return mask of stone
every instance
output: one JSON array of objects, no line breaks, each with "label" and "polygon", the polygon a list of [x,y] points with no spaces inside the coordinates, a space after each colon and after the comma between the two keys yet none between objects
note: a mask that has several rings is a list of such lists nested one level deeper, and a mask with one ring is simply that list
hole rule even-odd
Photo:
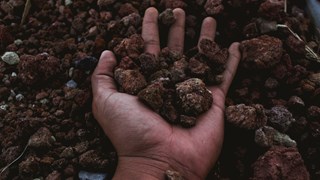
[{"label": "stone", "polygon": [[255,142],[262,147],[270,147],[280,145],[278,146],[292,147],[296,147],[297,143],[288,136],[288,135],[281,133],[275,129],[269,126],[265,126],[261,128],[260,128],[255,131]]},{"label": "stone", "polygon": [[31,136],[28,143],[29,147],[37,149],[47,149],[52,147],[55,141],[55,140],[52,134],[48,128],[44,127],[41,127],[36,133]]},{"label": "stone", "polygon": [[14,65],[19,63],[20,59],[17,53],[13,52],[6,52],[1,58],[3,61],[10,65]]}]

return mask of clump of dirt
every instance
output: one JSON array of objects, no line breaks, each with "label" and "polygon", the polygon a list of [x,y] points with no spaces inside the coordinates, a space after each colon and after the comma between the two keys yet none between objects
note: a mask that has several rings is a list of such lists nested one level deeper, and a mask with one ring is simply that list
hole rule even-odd
[{"label": "clump of dirt", "polygon": [[159,14],[159,21],[163,24],[169,26],[173,24],[174,24],[174,23],[176,20],[174,15],[173,10],[168,8],[169,9],[167,9]]},{"label": "clump of dirt", "polygon": [[25,55],[21,56],[19,65],[18,66],[19,76],[23,83],[27,84],[28,85],[32,85],[39,82],[43,82],[48,80],[56,75],[61,72],[61,63],[59,59],[44,53],[43,54],[39,54],[35,56],[29,55]]},{"label": "clump of dirt", "polygon": [[265,111],[263,106],[259,104],[256,104],[251,106],[247,106],[243,104],[241,104],[234,106],[230,106],[226,108],[226,113],[225,111],[227,121],[241,128],[252,129],[256,129],[266,125],[267,121],[267,116],[265,115]]},{"label": "clump of dirt", "polygon": [[244,41],[242,41],[240,47],[242,55],[242,64],[245,68],[252,69],[264,69],[273,67],[276,64],[280,62],[283,52],[283,44],[281,40],[267,35],[264,35],[257,38],[252,39]]},{"label": "clump of dirt", "polygon": [[[119,90],[134,95],[138,94],[139,99],[141,100],[161,115],[169,122],[178,123],[186,127],[191,127],[195,125],[196,117],[208,110],[211,106],[213,101],[211,92],[206,87],[205,82],[217,84],[222,83],[222,77],[217,77],[223,72],[226,61],[227,55],[220,56],[219,52],[223,51],[211,40],[202,40],[199,51],[196,55],[190,58],[186,56],[168,49],[164,47],[158,58],[151,54],[145,53],[140,54],[135,60],[130,58],[130,55],[123,57],[115,71],[115,78],[119,86]],[[214,65],[214,70],[209,67]],[[131,48],[133,46],[127,45]]]},{"label": "clump of dirt", "polygon": [[309,179],[309,174],[305,166],[302,158],[296,148],[277,147],[273,147],[262,156],[254,163],[253,168],[254,172],[253,179],[282,179],[296,179],[300,180]]},{"label": "clump of dirt", "polygon": [[[194,1],[172,0],[134,0],[130,1],[100,0],[48,1],[32,0],[32,6],[24,24],[20,25],[25,2],[20,0],[3,0],[0,4],[0,56],[10,53],[21,59],[10,65],[0,59],[0,168],[5,167],[19,156],[27,144],[31,144],[22,157],[1,174],[0,179],[77,179],[80,171],[98,171],[112,176],[116,168],[117,158],[115,150],[92,115],[90,77],[103,50],[108,49],[115,52],[118,62],[115,72],[120,91],[139,96],[141,100],[170,123],[188,127],[196,125],[197,116],[189,112],[192,108],[198,113],[210,106],[210,99],[201,102],[201,109],[182,95],[179,99],[176,91],[178,83],[183,83],[183,92],[191,92],[192,97],[201,98],[210,94],[206,91],[199,94],[192,90],[205,89],[203,83],[207,86],[220,84],[223,79],[222,73],[225,69],[225,62],[228,56],[227,49],[232,42],[241,42],[242,59],[226,101],[226,107],[235,108],[243,104],[241,109],[252,112],[242,114],[232,111],[233,117],[238,124],[226,121],[224,146],[219,160],[207,179],[243,179],[271,177],[278,178],[274,173],[292,174],[292,177],[305,177],[305,168],[294,163],[303,160],[311,179],[319,179],[320,102],[319,65],[310,55],[310,49],[319,54],[319,40],[316,36],[311,21],[307,17],[305,1],[241,0],[198,0]],[[161,51],[158,57],[143,52],[144,44],[141,34],[143,16],[147,7],[155,7],[161,13],[167,9],[182,8],[186,11],[185,50],[182,54],[165,47],[169,26],[160,26]],[[205,39],[198,43],[202,20],[209,15],[215,17],[217,24],[216,43]],[[184,100],[186,111],[182,111],[180,100]],[[258,117],[257,112],[263,112],[267,115],[266,126],[263,113]],[[291,34],[283,25],[288,26],[296,35]],[[202,86],[193,89],[195,81]],[[167,21],[173,21],[170,11]],[[30,143],[29,139],[34,139],[38,143]],[[287,13],[284,8],[284,2],[287,2]],[[279,162],[279,167],[274,166],[274,162]],[[263,106],[263,111],[259,108],[258,104]],[[297,149],[287,148],[295,145]],[[305,45],[310,46],[308,52]],[[298,40],[297,35],[304,41]]]}]

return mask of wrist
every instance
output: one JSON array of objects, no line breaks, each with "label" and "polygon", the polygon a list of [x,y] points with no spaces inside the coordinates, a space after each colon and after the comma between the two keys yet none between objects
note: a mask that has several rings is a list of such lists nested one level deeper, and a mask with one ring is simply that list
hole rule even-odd
[{"label": "wrist", "polygon": [[162,180],[166,179],[166,175],[165,174],[167,170],[175,171],[179,172],[183,179],[202,179],[198,176],[197,176],[186,169],[179,166],[179,165],[175,166],[168,162],[156,159],[143,157],[119,157],[118,161],[118,165],[115,174],[113,178],[114,180],[131,179],[136,179],[138,180],[143,179],[154,180],[158,179]]}]

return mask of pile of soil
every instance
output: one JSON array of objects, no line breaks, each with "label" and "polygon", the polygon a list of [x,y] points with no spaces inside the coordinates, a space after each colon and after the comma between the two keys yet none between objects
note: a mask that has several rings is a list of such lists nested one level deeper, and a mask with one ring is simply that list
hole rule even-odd
[{"label": "pile of soil", "polygon": [[[142,65],[144,59],[153,58],[146,54],[121,52],[121,42],[134,37],[138,41],[145,10],[149,7],[156,7],[159,11],[168,13],[160,17],[161,23],[160,39],[167,39],[168,27],[174,20],[170,17],[170,10],[179,7],[186,11],[185,53],[192,52],[198,41],[202,20],[208,16],[214,16],[218,23],[216,41],[221,49],[227,48],[233,41],[241,42],[242,58],[235,78],[226,101],[226,124],[224,145],[220,158],[207,179],[227,178],[232,179],[275,179],[279,178],[312,179],[320,179],[320,63],[316,62],[305,49],[306,44],[317,53],[319,49],[319,41],[314,35],[314,30],[305,12],[305,2],[296,0],[288,1],[287,12],[284,12],[284,2],[267,0],[197,0],[193,1],[171,0],[122,0],[118,1],[112,0],[49,0],[45,1],[31,0],[31,8],[24,24],[20,25],[26,0],[2,0],[0,4],[0,120],[0,168],[4,167],[18,157],[28,144],[27,150],[21,158],[0,175],[0,179],[67,179],[77,178],[80,171],[89,171],[105,173],[111,178],[117,165],[117,155],[112,145],[93,117],[91,108],[92,98],[90,76],[96,65],[102,51],[106,49],[119,50],[118,56],[124,63],[139,57]],[[195,62],[193,76],[206,81],[208,76],[199,76],[203,69],[196,68],[199,63],[190,57],[189,62]],[[287,28],[277,28],[276,24],[286,24],[305,41],[299,41]],[[123,73],[123,69],[128,64],[122,64],[122,69],[118,70],[120,83]],[[143,73],[147,75],[155,69],[146,66]],[[152,107],[160,112],[162,108],[155,103]],[[168,42],[162,41],[163,52]]]}]

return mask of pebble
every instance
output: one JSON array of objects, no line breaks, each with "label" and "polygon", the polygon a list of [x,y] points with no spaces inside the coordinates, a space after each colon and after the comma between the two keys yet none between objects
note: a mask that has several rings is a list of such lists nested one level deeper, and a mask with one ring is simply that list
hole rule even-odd
[{"label": "pebble", "polygon": [[261,128],[256,130],[255,133],[255,142],[262,147],[270,147],[280,145],[280,146],[291,147],[296,147],[297,143],[288,136],[288,135],[281,133],[275,129],[269,126],[265,126]]},{"label": "pebble", "polygon": [[13,52],[7,52],[1,57],[3,61],[10,65],[14,65],[19,63],[20,59],[17,53]]},{"label": "pebble", "polygon": [[28,143],[31,148],[48,148],[52,147],[52,146],[55,141],[54,137],[48,128],[44,127],[41,127],[36,133],[31,136]]},{"label": "pebble", "polygon": [[13,72],[12,71],[11,77],[17,77],[17,73]]},{"label": "pebble", "polygon": [[69,77],[72,77],[74,72],[74,67],[71,67],[68,72]]},{"label": "pebble", "polygon": [[61,158],[69,158],[69,159],[74,157],[75,153],[74,155],[74,151],[72,147],[68,147],[64,149],[60,155]]},{"label": "pebble", "polygon": [[77,83],[73,80],[71,80],[67,82],[66,85],[67,87],[72,88],[76,88],[77,87]]},{"label": "pebble", "polygon": [[40,102],[41,104],[45,104],[49,103],[49,100],[45,98],[45,99],[40,100]]},{"label": "pebble", "polygon": [[82,180],[92,179],[97,180],[103,180],[107,178],[107,174],[103,173],[95,173],[84,171],[80,171],[78,175],[79,179]]},{"label": "pebble", "polygon": [[0,105],[0,109],[6,111],[9,106],[6,104],[2,105]]},{"label": "pebble", "polygon": [[16,100],[18,101],[22,101],[24,98],[25,97],[21,94],[17,94],[15,97]]},{"label": "pebble", "polygon": [[73,1],[71,0],[65,0],[65,6],[69,6],[69,5],[73,4]]},{"label": "pebble", "polygon": [[14,41],[14,44],[18,46],[23,44],[23,41],[20,39],[18,39]]},{"label": "pebble", "polygon": [[295,119],[294,119],[292,114],[286,107],[282,106],[277,106],[273,107],[269,110],[266,111],[266,114],[268,118],[268,123],[273,127],[281,132],[286,132],[290,128],[292,123],[295,122]]}]

